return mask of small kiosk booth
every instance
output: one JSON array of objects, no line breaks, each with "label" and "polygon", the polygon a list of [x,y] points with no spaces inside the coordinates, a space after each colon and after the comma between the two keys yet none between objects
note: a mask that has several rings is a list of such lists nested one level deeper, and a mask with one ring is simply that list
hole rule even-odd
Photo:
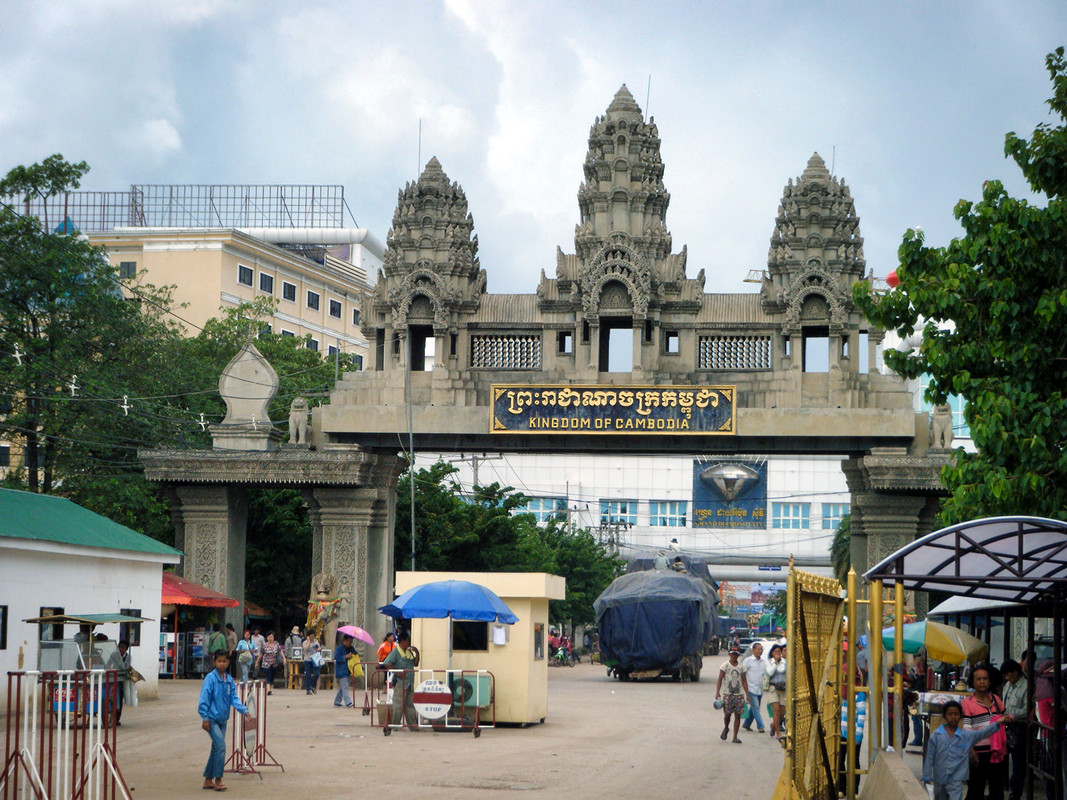
[{"label": "small kiosk booth", "polygon": [[519,619],[512,625],[444,619],[415,619],[409,621],[413,644],[420,650],[422,668],[445,668],[448,663],[449,643],[449,626],[452,626],[452,668],[458,670],[489,670],[495,678],[495,718],[497,723],[526,724],[543,722],[547,715],[548,677],[547,644],[549,600],[565,598],[565,578],[545,573],[479,573],[397,572],[395,591],[399,594],[426,583],[449,580],[467,581],[486,587],[497,595]]}]

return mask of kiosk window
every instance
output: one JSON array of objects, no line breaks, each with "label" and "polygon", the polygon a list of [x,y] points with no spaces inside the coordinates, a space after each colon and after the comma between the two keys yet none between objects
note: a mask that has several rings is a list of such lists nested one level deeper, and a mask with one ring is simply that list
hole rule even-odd
[{"label": "kiosk window", "polygon": [[533,627],[534,645],[534,660],[544,660],[544,627],[543,623],[534,623]]},{"label": "kiosk window", "polygon": [[9,613],[7,605],[0,605],[0,650],[4,650],[7,649],[7,638],[8,616]]},{"label": "kiosk window", "polygon": [[488,623],[473,621],[452,621],[453,651],[488,651]]}]

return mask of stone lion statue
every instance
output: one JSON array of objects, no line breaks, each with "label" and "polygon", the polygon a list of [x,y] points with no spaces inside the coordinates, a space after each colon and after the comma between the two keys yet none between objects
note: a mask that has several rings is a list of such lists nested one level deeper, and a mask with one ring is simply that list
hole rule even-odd
[{"label": "stone lion statue", "polygon": [[930,446],[935,449],[950,449],[953,439],[953,429],[952,408],[947,404],[939,404],[934,407],[931,419],[931,433]]},{"label": "stone lion statue", "polygon": [[289,439],[291,444],[308,444],[308,404],[306,399],[302,397],[296,397],[291,404],[289,415]]}]

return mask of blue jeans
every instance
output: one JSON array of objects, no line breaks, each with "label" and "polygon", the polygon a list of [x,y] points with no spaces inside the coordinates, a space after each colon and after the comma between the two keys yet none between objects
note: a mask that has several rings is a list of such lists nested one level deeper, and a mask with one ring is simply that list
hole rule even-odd
[{"label": "blue jeans", "polygon": [[334,706],[339,706],[343,705],[352,706],[352,701],[346,692],[346,689],[352,680],[350,675],[335,677],[338,686],[336,695],[334,701]]},{"label": "blue jeans", "polygon": [[212,720],[209,723],[209,733],[211,740],[211,747],[207,763],[203,774],[205,779],[221,779],[223,775],[225,762],[225,742],[227,721],[219,722]]},{"label": "blue jeans", "polygon": [[310,659],[304,661],[304,681],[305,691],[309,692],[317,688],[320,671],[320,667],[315,665]]},{"label": "blue jeans", "polygon": [[238,656],[238,663],[241,677],[240,682],[247,682],[249,678],[249,673],[253,663],[252,659],[247,662],[241,662]]},{"label": "blue jeans", "polygon": [[754,719],[758,730],[762,730],[765,728],[760,709],[760,705],[762,698],[762,694],[757,694],[749,691],[749,709],[744,718],[744,725],[747,729],[751,729],[751,723]]}]

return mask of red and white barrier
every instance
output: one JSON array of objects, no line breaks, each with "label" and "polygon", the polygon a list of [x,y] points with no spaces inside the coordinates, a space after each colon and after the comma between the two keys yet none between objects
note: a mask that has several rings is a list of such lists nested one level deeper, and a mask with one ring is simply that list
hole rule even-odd
[{"label": "red and white barrier", "polygon": [[5,723],[3,770],[0,774],[0,799],[7,800],[108,800],[131,797],[116,760],[117,693],[122,690],[115,670],[79,671],[50,672],[29,671],[8,673],[8,704]]},{"label": "red and white barrier", "polygon": [[284,773],[284,766],[273,757],[267,747],[267,684],[262,680],[237,683],[238,697],[249,710],[249,717],[245,717],[234,709],[231,713],[230,732],[230,746],[225,768],[226,772],[244,774],[259,773],[258,767],[280,767]]}]

